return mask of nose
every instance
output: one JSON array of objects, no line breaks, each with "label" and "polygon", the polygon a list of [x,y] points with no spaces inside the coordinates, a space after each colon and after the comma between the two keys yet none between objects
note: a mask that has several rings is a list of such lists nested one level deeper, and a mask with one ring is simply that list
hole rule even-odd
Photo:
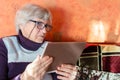
[{"label": "nose", "polygon": [[45,35],[47,32],[45,26],[42,30]]}]

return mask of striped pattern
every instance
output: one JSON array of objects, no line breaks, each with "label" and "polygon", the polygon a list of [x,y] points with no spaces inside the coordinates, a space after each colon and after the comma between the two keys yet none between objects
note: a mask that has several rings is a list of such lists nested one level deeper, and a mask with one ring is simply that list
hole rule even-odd
[{"label": "striped pattern", "polygon": [[[39,50],[34,51],[25,49],[25,48],[20,45],[19,44],[19,43],[16,37],[14,36],[10,37],[7,37],[3,38],[3,40],[8,52],[8,65],[10,68],[8,74],[11,79],[13,77],[11,76],[19,75],[19,73],[22,73],[27,65],[34,60],[37,56],[38,55],[43,55],[44,52],[48,43],[49,42],[44,42],[40,48],[37,49]],[[46,73],[43,80],[52,80],[52,76],[50,74]]]}]

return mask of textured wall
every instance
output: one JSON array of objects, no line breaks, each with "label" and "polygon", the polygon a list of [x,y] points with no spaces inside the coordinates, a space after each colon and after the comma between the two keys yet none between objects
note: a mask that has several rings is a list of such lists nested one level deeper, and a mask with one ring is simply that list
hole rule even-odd
[{"label": "textured wall", "polygon": [[35,3],[47,8],[50,9],[53,15],[53,25],[54,27],[52,33],[51,31],[47,37],[47,39],[48,39],[52,41],[79,41],[98,42],[120,42],[120,36],[119,38],[120,28],[120,0],[0,0],[0,37],[16,34],[15,31],[14,22],[14,18],[16,10],[26,3]]}]

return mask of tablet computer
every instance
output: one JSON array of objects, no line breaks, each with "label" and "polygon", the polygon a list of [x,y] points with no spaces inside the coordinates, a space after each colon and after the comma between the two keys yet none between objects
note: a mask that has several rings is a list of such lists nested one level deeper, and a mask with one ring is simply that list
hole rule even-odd
[{"label": "tablet computer", "polygon": [[57,69],[57,65],[58,66],[61,64],[67,64],[76,65],[77,60],[81,57],[80,56],[82,53],[85,47],[86,43],[84,42],[48,42],[46,46],[46,48],[44,52],[43,56],[47,55],[53,57],[53,62],[48,69],[48,71],[53,71]]}]

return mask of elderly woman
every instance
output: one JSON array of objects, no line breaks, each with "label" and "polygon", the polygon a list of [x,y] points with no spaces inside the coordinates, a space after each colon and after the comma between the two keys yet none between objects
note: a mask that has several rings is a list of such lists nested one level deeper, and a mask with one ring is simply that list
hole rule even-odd
[{"label": "elderly woman", "polygon": [[44,45],[46,42],[44,39],[46,35],[46,33],[52,29],[51,23],[52,23],[51,19],[51,15],[49,11],[46,9],[34,4],[28,4],[24,6],[24,7],[17,11],[16,16],[15,22],[18,33],[18,35],[11,36],[2,38],[0,40],[0,80],[11,80],[9,79],[16,80],[59,80],[57,79],[64,80],[75,80],[76,76],[77,75],[71,75],[72,73],[76,73],[77,71],[75,66],[67,64],[61,64],[61,65],[57,67],[56,73],[46,73],[47,69],[54,59],[52,57],[46,56],[45,55],[42,59],[40,56],[43,50],[44,46]]}]

